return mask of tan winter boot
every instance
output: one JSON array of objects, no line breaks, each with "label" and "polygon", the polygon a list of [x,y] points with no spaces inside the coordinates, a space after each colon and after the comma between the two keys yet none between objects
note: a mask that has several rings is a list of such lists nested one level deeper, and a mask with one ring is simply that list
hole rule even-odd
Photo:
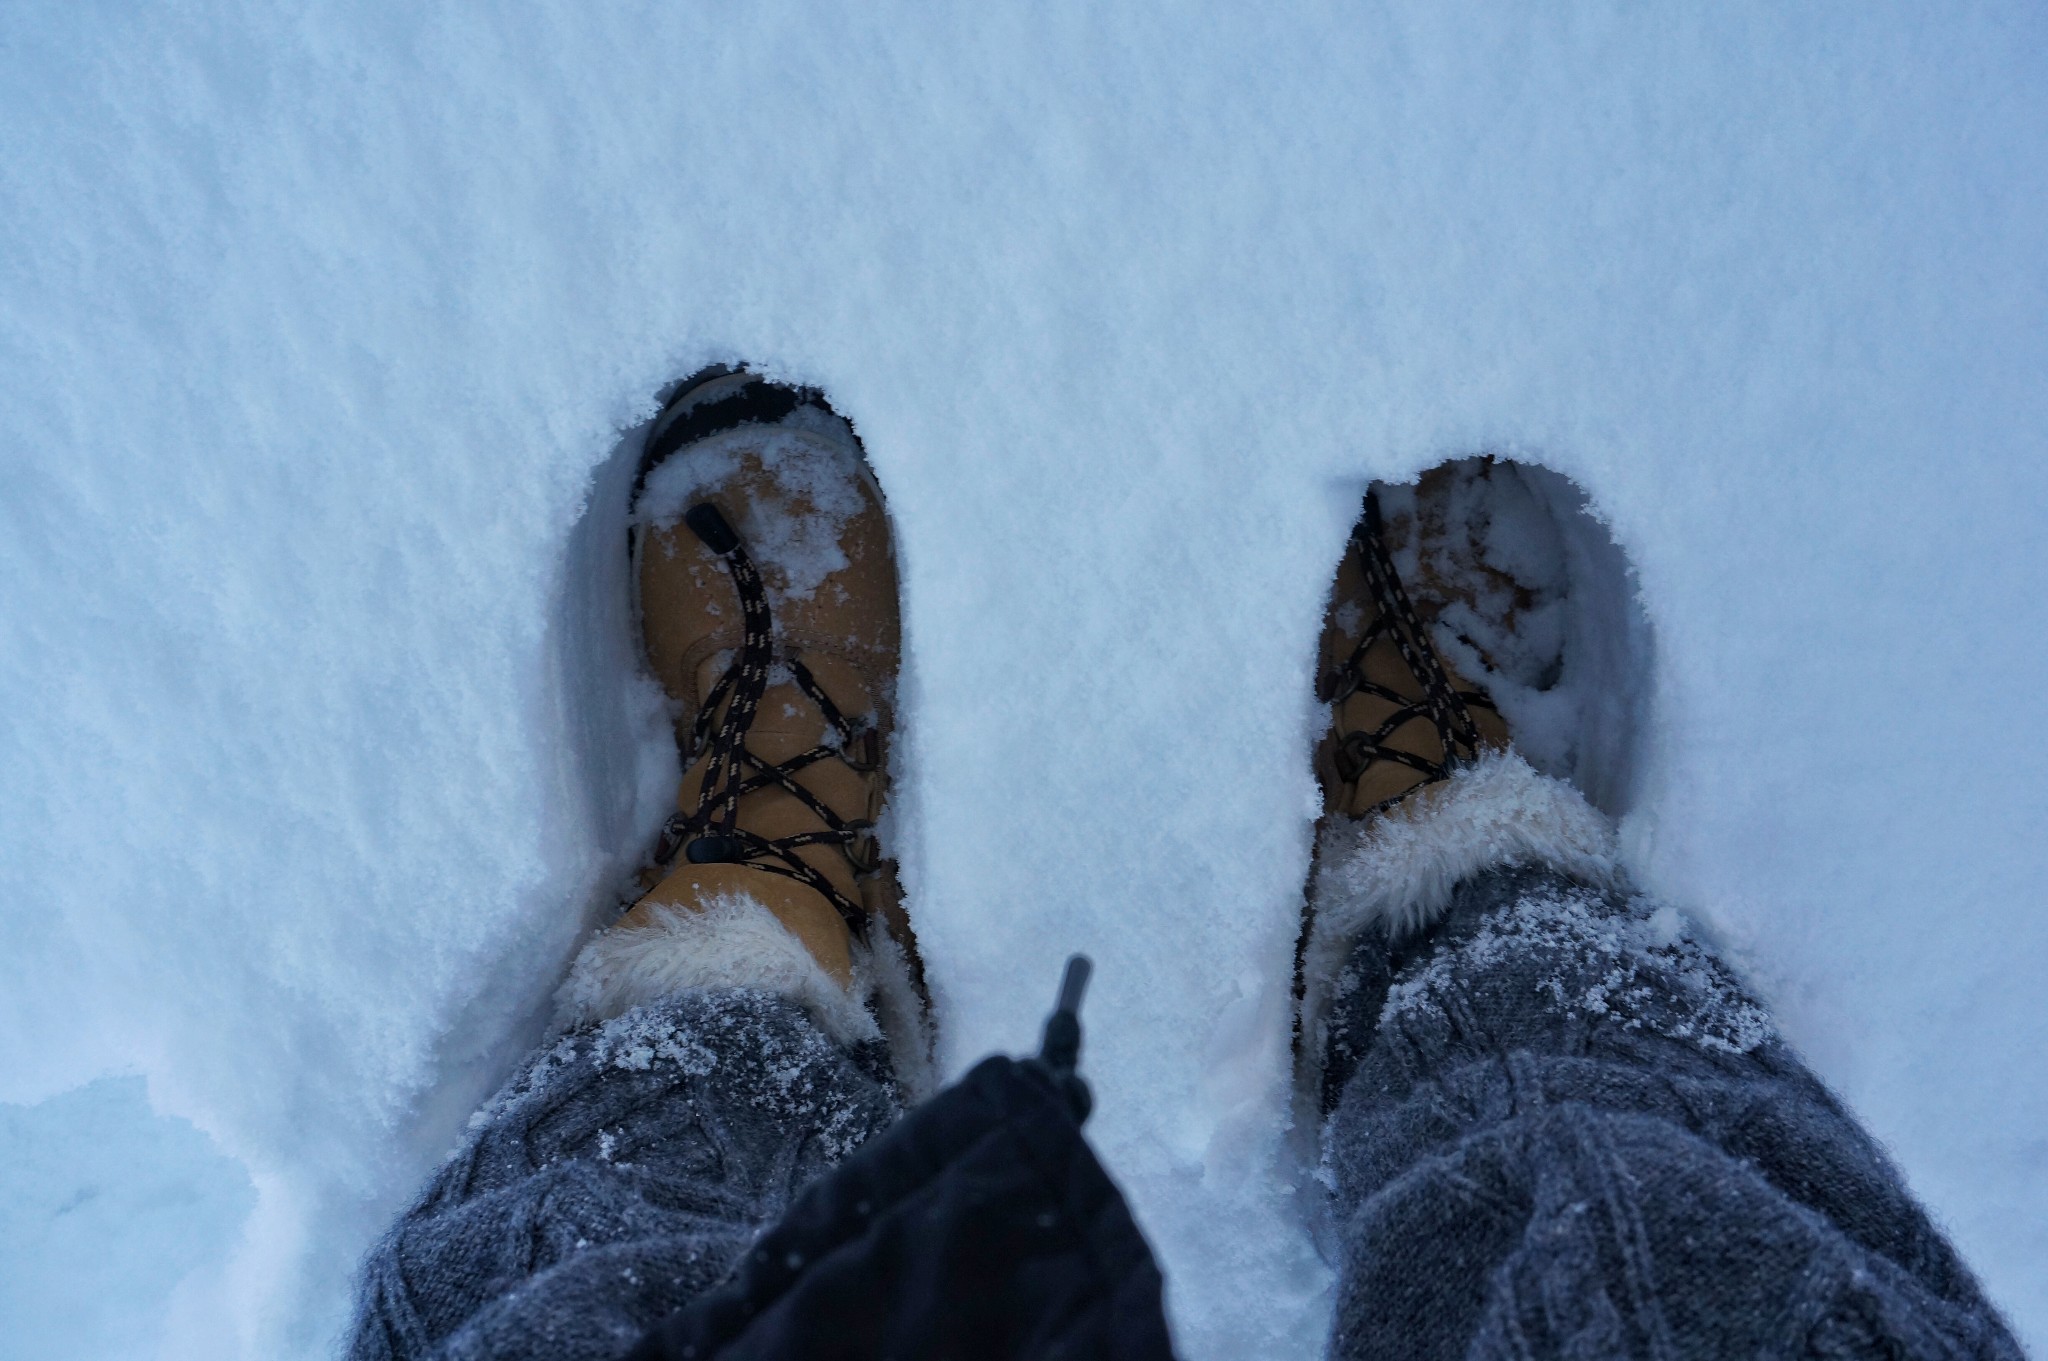
[{"label": "tan winter boot", "polygon": [[873,1038],[864,1003],[878,949],[914,987],[915,963],[894,870],[874,835],[888,793],[887,761],[900,649],[898,585],[887,513],[853,430],[814,392],[771,383],[745,372],[715,369],[685,383],[651,429],[633,507],[635,569],[648,663],[673,704],[686,773],[637,903],[580,958],[569,984],[587,1014],[614,1013],[651,991],[718,984],[761,987],[803,1000],[840,1039]]},{"label": "tan winter boot", "polygon": [[[1296,957],[1298,1096],[1305,1104],[1301,1129],[1316,1129],[1313,1113],[1332,1110],[1377,1021],[1377,1004],[1362,980],[1374,957],[1385,967],[1446,911],[1459,882],[1494,865],[1533,862],[1558,866],[1592,884],[1613,872],[1612,830],[1568,783],[1541,775],[1511,747],[1509,730],[1490,695],[1464,678],[1460,664],[1499,687],[1537,695],[1556,682],[1563,660],[1559,617],[1562,561],[1529,526],[1530,503],[1489,459],[1467,459],[1430,471],[1413,487],[1371,491],[1340,566],[1320,647],[1318,693],[1331,706],[1329,727],[1318,746],[1315,764],[1325,799]],[[1353,953],[1370,937],[1382,953]]]},{"label": "tan winter boot", "polygon": [[[1361,818],[1387,809],[1422,786],[1442,780],[1485,750],[1509,747],[1508,728],[1486,692],[1466,682],[1431,639],[1428,619],[1418,612],[1396,571],[1389,543],[1422,538],[1418,522],[1431,500],[1428,477],[1416,498],[1423,512],[1410,511],[1393,524],[1383,523],[1379,494],[1368,491],[1364,511],[1339,566],[1319,652],[1318,697],[1331,706],[1331,723],[1316,752],[1316,770],[1324,792],[1326,818]],[[1419,570],[1428,574],[1434,564],[1427,552],[1419,554]],[[1447,592],[1440,588],[1430,595],[1440,601]]]}]

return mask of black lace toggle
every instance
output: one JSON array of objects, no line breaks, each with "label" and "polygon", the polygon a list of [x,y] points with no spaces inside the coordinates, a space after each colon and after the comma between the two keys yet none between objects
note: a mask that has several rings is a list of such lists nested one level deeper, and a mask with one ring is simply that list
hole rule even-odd
[{"label": "black lace toggle", "polygon": [[684,847],[685,858],[692,864],[735,863],[743,861],[749,848],[740,838],[713,834],[696,837]]},{"label": "black lace toggle", "polygon": [[730,555],[739,545],[739,537],[716,506],[707,501],[691,507],[684,516],[685,522],[702,543],[713,552],[722,556]]}]

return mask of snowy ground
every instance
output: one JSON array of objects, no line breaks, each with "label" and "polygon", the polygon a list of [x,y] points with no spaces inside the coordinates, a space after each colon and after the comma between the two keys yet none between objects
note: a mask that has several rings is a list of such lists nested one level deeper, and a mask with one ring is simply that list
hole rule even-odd
[{"label": "snowy ground", "polygon": [[1511,452],[1577,479],[1638,567],[1658,646],[1642,790],[1625,831],[1636,871],[1735,942],[1814,1061],[1896,1153],[2036,1350],[2048,1349],[2048,948],[2042,524],[2048,513],[2048,25],[2037,5],[1589,5],[1536,21],[1525,6],[1065,4],[431,5],[332,0],[132,6],[83,1],[0,13],[0,1103],[0,1356],[320,1357],[335,1343],[351,1264],[541,1024],[547,992],[664,794],[626,685],[616,449],[665,381],[710,359],[748,358],[822,386],[859,425],[898,518],[911,642],[906,777],[897,833],[952,1064],[1031,1041],[1065,951],[1091,951],[1095,1135],[1165,1257],[1179,1342],[1192,1361],[1315,1353],[1328,1289],[1292,1198],[1284,1132],[1287,969],[1309,845],[1310,660],[1329,572],[1365,482],[1475,451]]}]

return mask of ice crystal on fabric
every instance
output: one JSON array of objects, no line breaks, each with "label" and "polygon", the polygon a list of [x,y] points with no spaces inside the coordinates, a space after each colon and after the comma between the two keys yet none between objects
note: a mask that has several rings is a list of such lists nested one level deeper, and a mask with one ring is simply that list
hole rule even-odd
[{"label": "ice crystal on fabric", "polygon": [[1745,992],[1729,971],[1684,928],[1683,918],[1672,908],[1635,900],[1620,904],[1588,888],[1529,894],[1485,918],[1475,935],[1433,955],[1420,970],[1391,988],[1380,1020],[1383,1026],[1413,1007],[1442,1007],[1452,990],[1494,970],[1540,960],[1535,990],[1558,1015],[1605,1017],[1626,1029],[1643,1029],[1711,1051],[1732,1054],[1750,1053],[1775,1033],[1767,1013]]}]

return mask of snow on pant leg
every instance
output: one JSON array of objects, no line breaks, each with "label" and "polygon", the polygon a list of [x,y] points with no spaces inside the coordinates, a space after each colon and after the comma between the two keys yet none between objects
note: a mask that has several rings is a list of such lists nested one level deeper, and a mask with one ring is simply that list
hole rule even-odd
[{"label": "snow on pant leg", "polygon": [[600,1025],[582,1027],[542,1050],[474,1120],[474,1133],[365,1262],[351,1361],[480,1358],[580,1361],[623,1356],[649,1327],[718,1282],[760,1227],[778,1218],[796,1191],[892,1121],[900,1111],[880,1054],[838,1048],[790,1001],[750,990],[682,992]]},{"label": "snow on pant leg", "polygon": [[1914,1202],[1884,1154],[1776,1036],[1767,1016],[1672,910],[1530,863],[1490,867],[1459,882],[1435,931],[1407,954],[1390,953],[1370,932],[1355,946],[1328,1008],[1326,1027],[1348,1076],[1323,1131],[1342,1273],[1331,1352],[1339,1357],[2018,1357],[2022,1355],[1961,1262]]}]

